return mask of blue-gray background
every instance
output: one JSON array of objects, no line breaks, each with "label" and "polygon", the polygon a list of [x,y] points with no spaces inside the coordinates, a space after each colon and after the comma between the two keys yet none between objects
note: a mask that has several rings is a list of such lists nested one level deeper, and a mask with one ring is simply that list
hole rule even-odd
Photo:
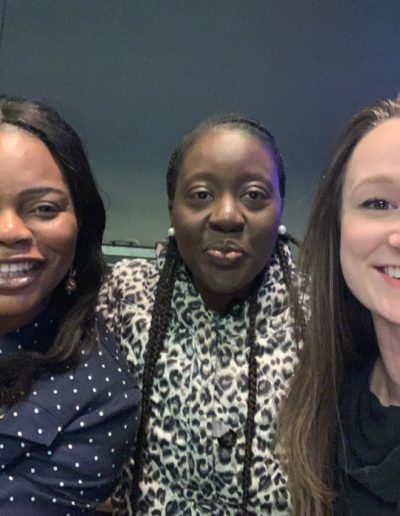
[{"label": "blue-gray background", "polygon": [[106,239],[137,240],[145,246],[166,236],[168,224],[165,189],[165,173],[170,153],[180,137],[206,116],[224,111],[241,111],[261,119],[275,134],[287,163],[288,189],[284,219],[292,232],[301,237],[319,177],[340,126],[359,108],[381,97],[396,96],[400,89],[400,0],[0,0],[0,7],[5,8],[4,29],[0,57],[0,92],[40,98],[57,107],[83,138],[107,205],[108,221]]}]

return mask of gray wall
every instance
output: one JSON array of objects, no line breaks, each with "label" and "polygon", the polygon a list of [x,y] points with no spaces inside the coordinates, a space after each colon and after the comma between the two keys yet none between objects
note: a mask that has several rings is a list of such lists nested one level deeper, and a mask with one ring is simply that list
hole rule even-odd
[{"label": "gray wall", "polygon": [[165,236],[168,225],[164,179],[169,155],[178,139],[203,118],[220,111],[243,111],[262,120],[275,134],[287,162],[288,192],[284,218],[291,231],[301,236],[321,169],[325,163],[337,131],[348,117],[364,105],[380,97],[395,96],[400,89],[400,0],[59,0],[0,0],[0,8],[5,6],[5,20],[0,59],[0,91],[7,93],[42,98],[57,107],[83,137],[108,207],[107,239],[136,239],[146,246]]}]

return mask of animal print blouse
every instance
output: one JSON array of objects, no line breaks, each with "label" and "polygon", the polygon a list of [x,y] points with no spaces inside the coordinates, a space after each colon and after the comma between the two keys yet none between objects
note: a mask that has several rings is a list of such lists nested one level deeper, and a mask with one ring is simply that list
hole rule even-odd
[{"label": "animal print blouse", "polygon": [[[223,318],[205,307],[186,270],[183,266],[178,274],[172,299],[173,315],[167,339],[156,367],[152,398],[153,408],[149,423],[148,444],[137,514],[150,515],[190,515],[237,516],[240,512],[242,493],[241,483],[245,441],[244,431],[247,409],[248,350],[245,345],[248,320],[248,302],[236,306]],[[251,474],[250,509],[253,514],[289,515],[290,499],[278,452],[274,443],[277,413],[286,392],[296,362],[297,349],[292,332],[292,326],[286,303],[288,296],[278,258],[273,255],[259,292],[259,314],[257,318],[256,336],[258,341],[258,392]],[[159,264],[144,259],[124,260],[115,266],[102,292],[100,309],[132,366],[140,385],[142,380],[143,356],[149,333],[155,289],[159,275]],[[120,508],[118,514],[132,514],[129,498],[132,464],[125,468],[114,498]]]}]

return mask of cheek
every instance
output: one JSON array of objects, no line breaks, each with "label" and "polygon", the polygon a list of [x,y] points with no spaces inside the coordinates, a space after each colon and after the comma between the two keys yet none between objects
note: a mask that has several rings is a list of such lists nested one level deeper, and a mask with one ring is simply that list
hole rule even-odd
[{"label": "cheek", "polygon": [[249,233],[254,235],[254,237],[258,239],[259,245],[263,242],[267,244],[273,241],[275,242],[277,235],[278,227],[280,223],[280,213],[277,209],[273,209],[262,215],[256,218],[254,218],[251,225],[249,225]]},{"label": "cheek", "polygon": [[353,217],[347,217],[343,216],[341,227],[340,254],[340,261],[344,279],[347,285],[356,297],[360,287],[362,290],[362,284],[365,279],[363,271],[368,264],[369,259],[376,247],[376,238],[372,227],[368,224]]},{"label": "cheek", "polygon": [[356,251],[360,242],[359,233],[357,230],[357,225],[346,217],[344,216],[341,221],[340,251],[340,259],[342,268],[344,273],[347,269],[351,263],[357,253]]},{"label": "cheek", "polygon": [[201,215],[197,216],[191,213],[190,216],[181,211],[175,213],[175,216],[171,220],[171,224],[175,229],[177,240],[194,241],[199,238],[203,228],[203,219]]},{"label": "cheek", "polygon": [[198,233],[192,225],[188,226],[180,223],[175,225],[175,237],[178,249],[181,256],[186,265],[192,267],[197,254],[198,242],[199,242]]},{"label": "cheek", "polygon": [[373,224],[361,220],[357,217],[343,216],[341,224],[341,236],[340,247],[341,259],[346,260],[367,258],[370,253],[372,253],[378,244],[379,237],[376,230],[379,232],[379,224],[377,227]]},{"label": "cheek", "polygon": [[47,253],[50,255],[46,258],[52,258],[62,263],[66,263],[68,269],[74,258],[78,232],[78,226],[75,216],[62,218],[64,220],[56,220],[40,232],[37,237],[37,244],[39,248],[44,254]]},{"label": "cheek", "polygon": [[271,256],[274,252],[276,242],[278,234],[278,230],[279,220],[275,217],[269,217],[267,220],[265,219],[256,226],[256,230],[250,238],[252,242],[254,266],[263,268],[267,264]]}]

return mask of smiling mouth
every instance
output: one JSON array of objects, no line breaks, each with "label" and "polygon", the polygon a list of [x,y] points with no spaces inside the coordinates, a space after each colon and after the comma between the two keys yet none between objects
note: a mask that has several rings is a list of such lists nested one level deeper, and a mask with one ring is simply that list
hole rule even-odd
[{"label": "smiling mouth", "polygon": [[16,262],[12,262],[0,263],[0,289],[13,290],[25,287],[31,283],[37,276],[43,264],[39,261],[20,261]]},{"label": "smiling mouth", "polygon": [[387,267],[382,267],[380,270],[385,274],[392,278],[396,279],[400,279],[400,267],[397,267],[389,266]]}]

